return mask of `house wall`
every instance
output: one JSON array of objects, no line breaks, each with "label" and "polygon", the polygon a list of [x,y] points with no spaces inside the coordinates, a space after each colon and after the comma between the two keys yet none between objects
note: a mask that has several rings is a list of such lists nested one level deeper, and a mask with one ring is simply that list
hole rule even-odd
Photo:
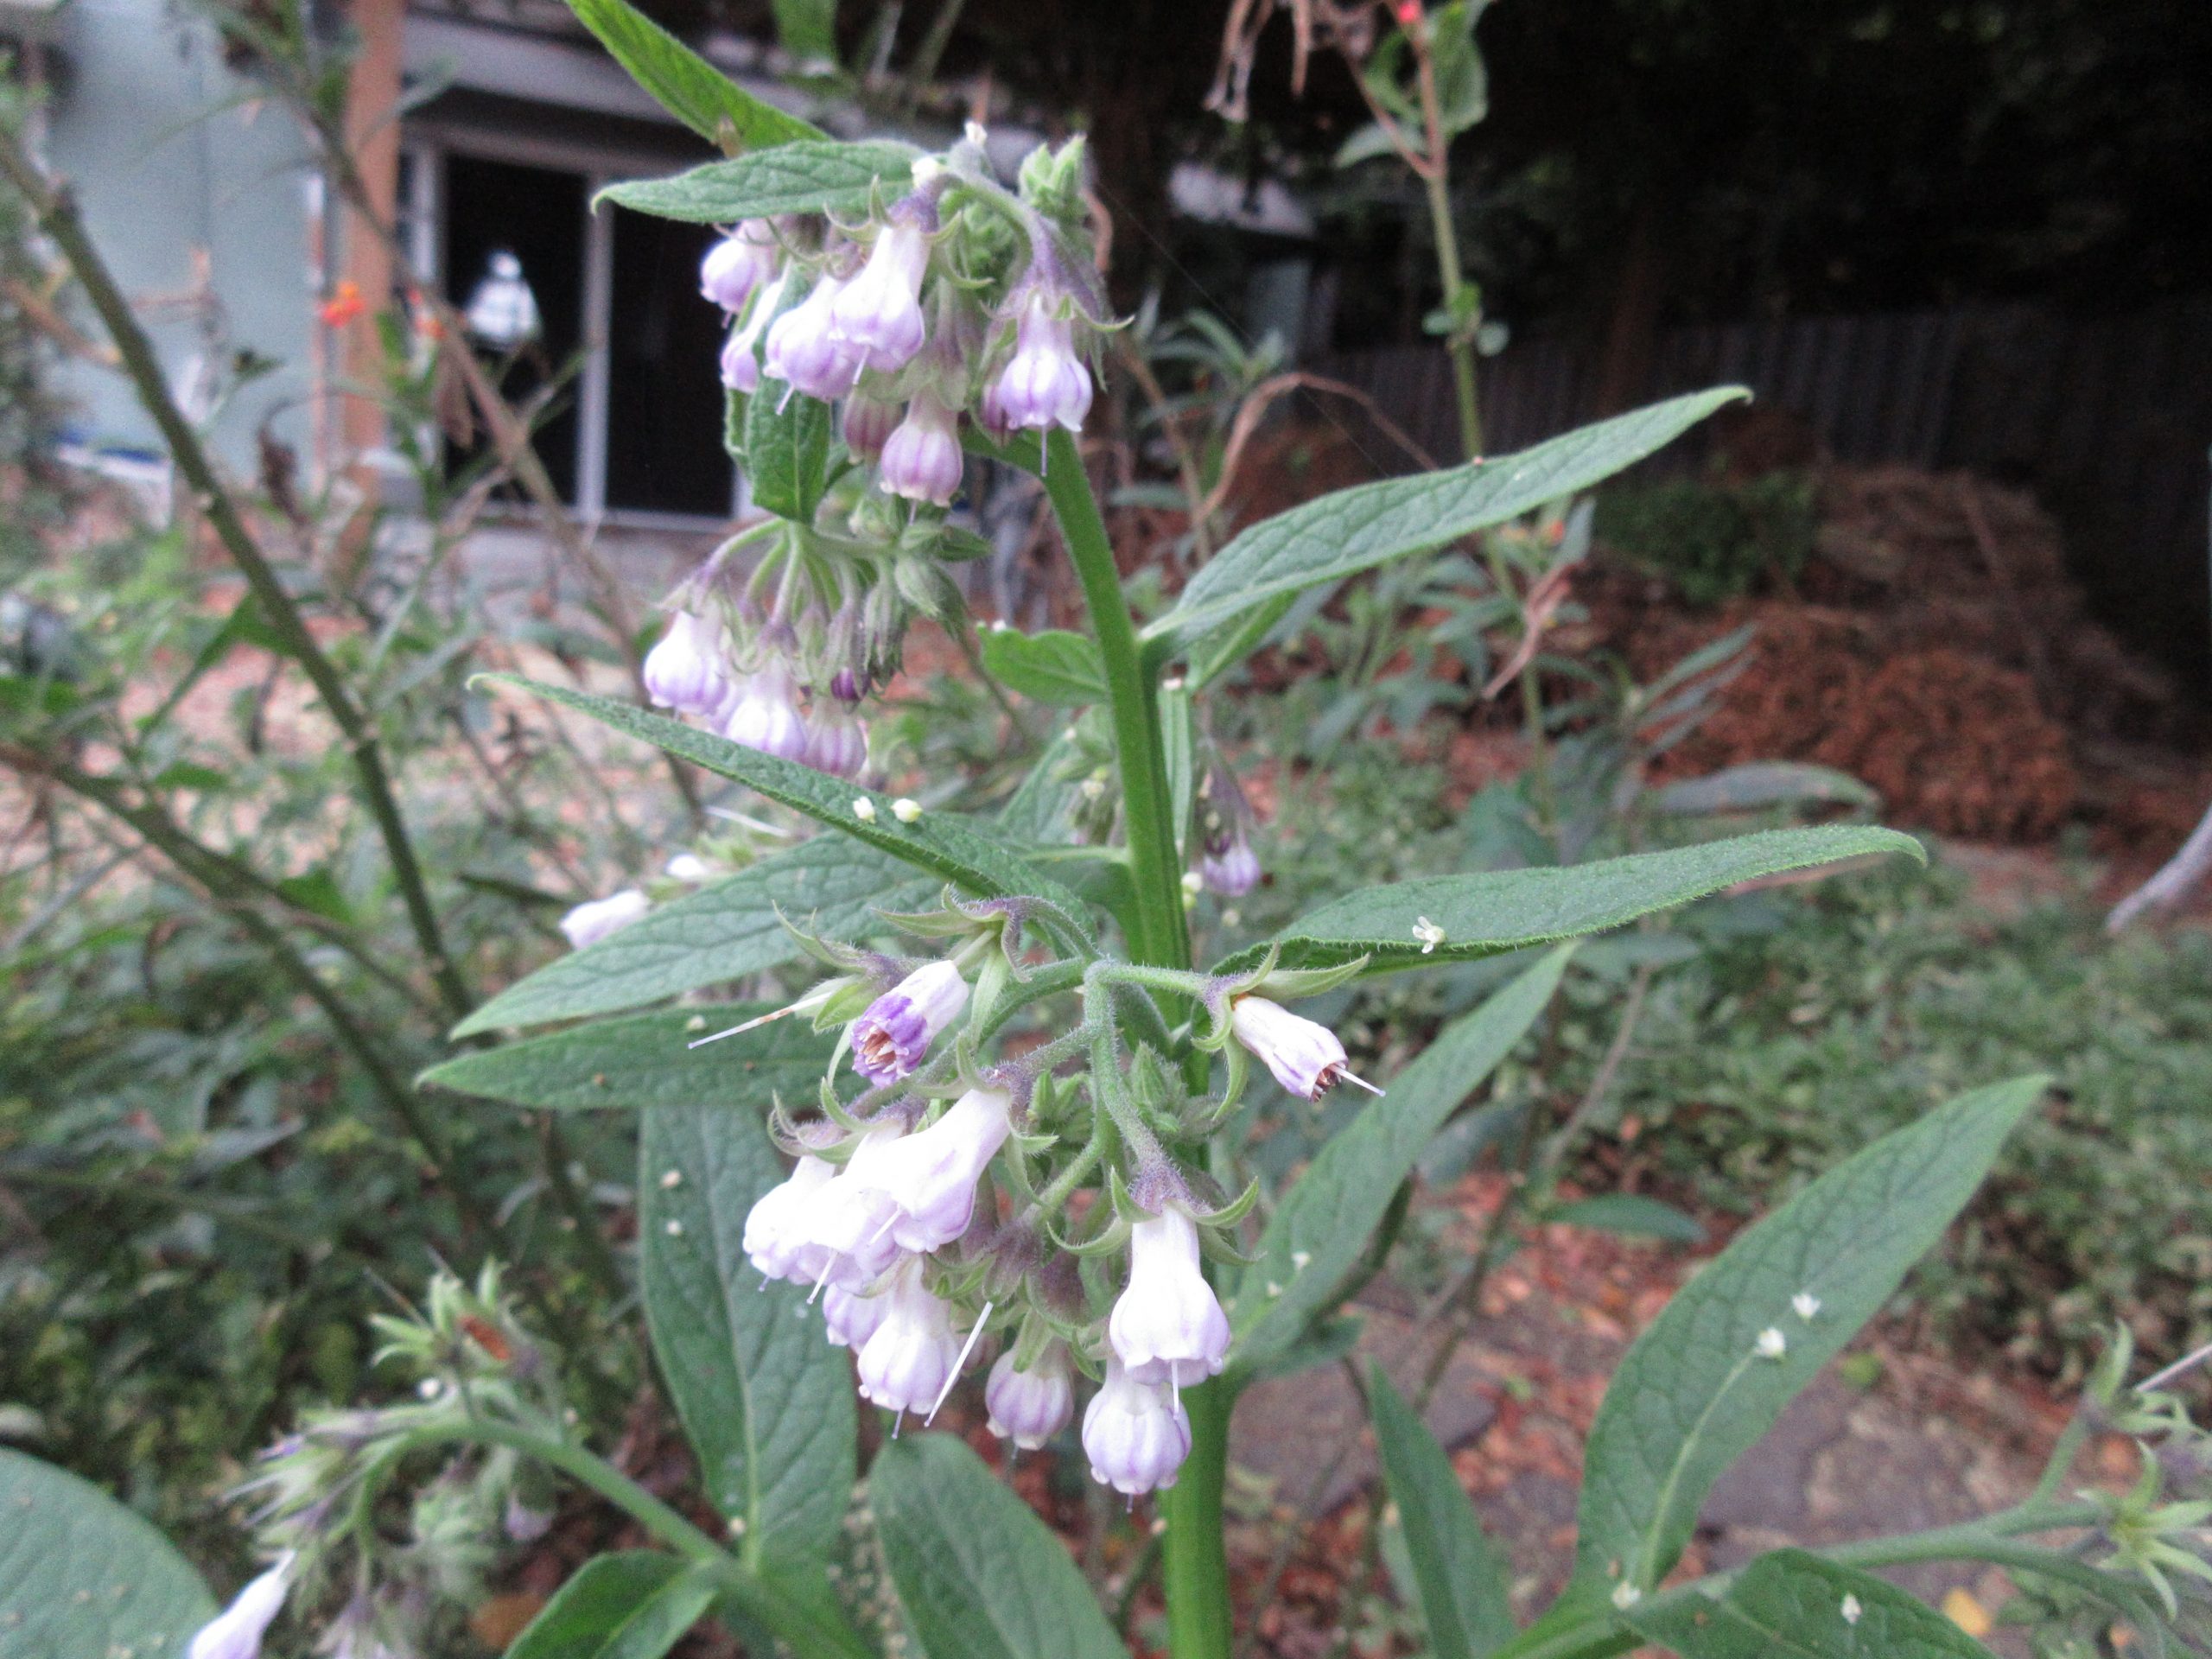
[{"label": "house wall", "polygon": [[[186,399],[205,395],[204,367],[242,349],[281,363],[279,370],[247,385],[224,410],[215,429],[219,449],[234,466],[251,465],[257,429],[275,411],[279,435],[305,448],[314,302],[307,149],[296,126],[281,110],[245,101],[253,86],[226,70],[213,29],[161,0],[76,0],[58,16],[48,77],[54,96],[46,118],[48,160],[76,189],[92,232],[157,341],[174,385]],[[86,364],[70,365],[60,388],[76,407],[70,435],[98,449],[156,450],[155,431],[119,377]],[[193,290],[194,250],[205,250],[212,275],[214,333],[185,305],[160,302]]]}]

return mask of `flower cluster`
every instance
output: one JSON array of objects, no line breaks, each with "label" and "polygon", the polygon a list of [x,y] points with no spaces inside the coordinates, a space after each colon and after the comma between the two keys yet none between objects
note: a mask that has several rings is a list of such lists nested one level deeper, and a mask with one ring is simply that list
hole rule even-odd
[{"label": "flower cluster", "polygon": [[[1094,396],[1090,360],[1106,315],[1079,207],[1080,143],[1033,156],[1015,191],[991,175],[978,130],[943,154],[912,163],[910,188],[850,225],[817,215],[742,221],[704,256],[700,289],[730,320],[720,372],[732,394],[785,411],[795,397],[832,405],[843,460],[829,470],[835,485],[811,512],[741,534],[671,597],[671,620],[644,664],[645,688],[655,703],[709,723],[735,742],[847,777],[868,764],[861,702],[896,670],[905,628],[915,610],[942,616],[954,601],[938,561],[974,552],[943,524],[964,477],[963,419],[1001,442],[1021,431],[1079,430]],[[733,555],[748,547],[766,550],[749,576],[736,577]],[[752,428],[733,415],[733,435]]]},{"label": "flower cluster", "polygon": [[[761,1274],[807,1288],[831,1341],[854,1351],[861,1395],[893,1414],[932,1416],[980,1344],[999,1341],[983,1390],[990,1429],[1023,1448],[1044,1445],[1075,1421],[1078,1377],[1099,1382],[1081,1417],[1081,1446],[1095,1478],[1130,1497],[1173,1484],[1192,1441],[1181,1392],[1223,1371],[1233,1341],[1230,1323],[1203,1268],[1208,1250],[1224,1250],[1252,1196],[1230,1203],[1166,1148],[1197,1142],[1232,1103],[1253,1058],[1306,1098],[1348,1077],[1344,1048],[1330,1032],[1258,993],[1279,982],[1295,993],[1315,988],[1314,975],[1211,979],[1092,960],[1080,978],[1083,1020],[1014,1058],[984,1064],[982,1048],[1016,1013],[1070,988],[1070,963],[1025,964],[1021,925],[1054,920],[1037,900],[958,901],[949,897],[941,911],[893,918],[916,931],[963,940],[947,957],[908,964],[810,940],[843,974],[794,1006],[841,1036],[817,1117],[775,1119],[794,1166],[748,1213],[742,1248]],[[1229,1082],[1220,1096],[1197,1099],[1149,1047],[1122,1058],[1116,999],[1146,999],[1155,990],[1184,993],[1210,1011],[1200,1046],[1230,1052]],[[848,1101],[836,1084],[847,1060],[865,1088]]]}]

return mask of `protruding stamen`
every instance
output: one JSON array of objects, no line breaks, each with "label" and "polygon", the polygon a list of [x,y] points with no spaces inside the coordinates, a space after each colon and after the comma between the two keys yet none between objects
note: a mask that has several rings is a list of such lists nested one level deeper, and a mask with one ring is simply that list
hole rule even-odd
[{"label": "protruding stamen", "polygon": [[946,1399],[977,1344],[995,1305],[994,1301],[987,1300],[947,1376],[943,1387],[925,1419],[925,1427],[930,1425]]}]

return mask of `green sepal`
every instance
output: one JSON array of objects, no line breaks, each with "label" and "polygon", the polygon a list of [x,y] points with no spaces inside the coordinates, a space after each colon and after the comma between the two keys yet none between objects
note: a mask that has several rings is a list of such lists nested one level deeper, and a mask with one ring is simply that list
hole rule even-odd
[{"label": "green sepal", "polygon": [[1296,969],[1265,969],[1243,993],[1262,995],[1274,1001],[1285,1001],[1322,995],[1355,979],[1363,972],[1370,957],[1363,955],[1357,959],[1326,968]]}]

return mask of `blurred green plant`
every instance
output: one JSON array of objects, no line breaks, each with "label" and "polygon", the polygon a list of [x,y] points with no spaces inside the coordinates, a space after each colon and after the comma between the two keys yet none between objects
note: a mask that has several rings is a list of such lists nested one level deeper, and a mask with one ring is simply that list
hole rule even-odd
[{"label": "blurred green plant", "polygon": [[1776,584],[1786,588],[1800,576],[1811,556],[1818,515],[1811,480],[1802,472],[1779,471],[1738,482],[1680,478],[1618,484],[1598,494],[1596,534],[1602,545],[1669,582],[1684,601],[1697,607],[1712,607]]}]

